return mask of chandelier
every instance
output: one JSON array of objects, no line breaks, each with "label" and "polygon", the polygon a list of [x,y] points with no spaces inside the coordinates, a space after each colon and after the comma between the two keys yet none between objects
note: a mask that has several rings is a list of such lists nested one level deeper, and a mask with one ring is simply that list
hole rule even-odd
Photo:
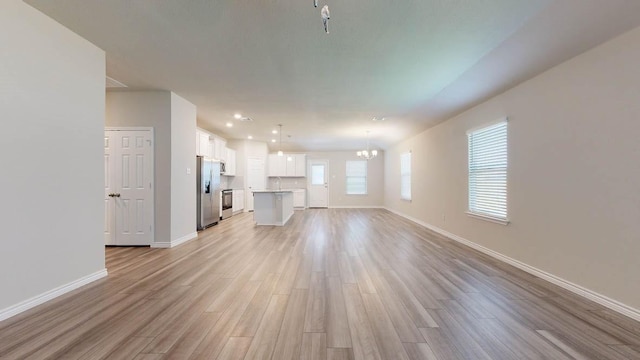
[{"label": "chandelier", "polygon": [[370,150],[369,141],[369,131],[366,132],[367,136],[367,146],[365,150],[357,151],[357,156],[366,160],[369,160],[375,158],[378,154],[377,150]]}]

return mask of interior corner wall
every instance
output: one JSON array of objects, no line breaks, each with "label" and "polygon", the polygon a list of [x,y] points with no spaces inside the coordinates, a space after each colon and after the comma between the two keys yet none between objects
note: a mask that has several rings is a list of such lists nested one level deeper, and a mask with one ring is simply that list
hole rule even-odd
[{"label": "interior corner wall", "polygon": [[[390,209],[446,231],[636,309],[640,309],[640,289],[637,278],[640,273],[640,190],[640,142],[637,137],[640,132],[640,27],[568,61],[484,103],[394,146],[386,152],[385,173],[385,205]],[[511,223],[507,226],[467,217],[467,131],[505,116],[509,116],[508,135],[509,152],[508,185],[508,212]],[[412,149],[412,202],[400,201],[400,153]]]},{"label": "interior corner wall", "polygon": [[[167,91],[109,91],[106,95],[106,120],[102,127],[154,127],[154,165],[155,239],[155,243],[169,243],[171,239],[171,182],[172,174],[171,161],[172,157],[171,150],[172,132],[171,111],[171,93]],[[192,148],[195,157],[195,143]],[[190,137],[195,140],[195,134]]]},{"label": "interior corner wall", "polygon": [[2,200],[0,204],[0,227],[2,242],[0,256],[0,313],[69,284],[89,278],[93,274],[104,272],[103,139],[104,116],[105,56],[104,52],[51,19],[19,0],[3,0],[0,6],[0,114],[3,124],[0,152]]},{"label": "interior corner wall", "polygon": [[346,195],[346,161],[357,160],[363,160],[358,158],[355,151],[312,152],[307,153],[307,162],[316,159],[326,159],[329,163],[329,207],[352,207],[356,208],[381,207],[384,205],[384,151],[378,150],[379,156],[367,162],[367,195]]},{"label": "interior corner wall", "polygon": [[196,113],[196,106],[175,94],[171,92],[171,241],[187,240],[196,234],[196,159],[195,155]]}]

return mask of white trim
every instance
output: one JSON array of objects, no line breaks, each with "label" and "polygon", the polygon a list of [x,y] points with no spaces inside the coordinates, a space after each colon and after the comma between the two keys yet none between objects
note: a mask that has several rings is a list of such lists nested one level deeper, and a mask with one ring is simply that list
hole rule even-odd
[{"label": "white trim", "polygon": [[153,136],[154,132],[154,128],[152,127],[105,127],[104,130],[107,131],[151,131]]},{"label": "white trim", "polygon": [[385,206],[385,209],[397,215],[405,218],[453,240],[477,250],[494,258],[547,281],[576,294],[593,301],[605,307],[640,322],[640,310],[639,310],[591,290],[552,274],[534,267],[475,243],[471,241],[419,220],[389,208]]},{"label": "white trim", "polygon": [[99,271],[58,287],[36,296],[14,305],[4,309],[0,310],[0,322],[42,304],[57,297],[104,277],[108,276],[107,269],[103,269]]},{"label": "white trim", "polygon": [[152,249],[153,248],[171,248],[176,247],[186,242],[194,239],[198,237],[198,233],[197,232],[193,232],[177,239],[173,240],[170,242],[155,242],[151,244]]},{"label": "white trim", "polygon": [[369,206],[365,205],[361,206],[357,205],[349,206],[351,205],[347,205],[345,206],[330,206],[327,208],[334,209],[385,209],[385,207],[383,206]]},{"label": "white trim", "polygon": [[477,213],[470,211],[466,211],[465,213],[470,217],[478,219],[495,223],[507,226],[510,222],[508,219],[503,219],[483,214]]}]

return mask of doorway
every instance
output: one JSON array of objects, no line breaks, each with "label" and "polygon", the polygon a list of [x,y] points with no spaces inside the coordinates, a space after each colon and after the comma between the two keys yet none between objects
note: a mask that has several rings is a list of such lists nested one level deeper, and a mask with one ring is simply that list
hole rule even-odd
[{"label": "doorway", "polygon": [[106,128],[104,140],[105,216],[104,239],[106,245],[129,246],[150,246],[154,239],[154,203],[153,180],[154,168],[153,149],[153,128]]},{"label": "doorway", "polygon": [[311,160],[309,163],[309,172],[310,176],[308,177],[309,199],[309,208],[328,208],[328,160]]}]

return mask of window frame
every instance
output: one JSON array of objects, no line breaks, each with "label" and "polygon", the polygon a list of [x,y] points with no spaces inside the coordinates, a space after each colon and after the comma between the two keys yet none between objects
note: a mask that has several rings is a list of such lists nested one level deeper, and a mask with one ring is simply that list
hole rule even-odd
[{"label": "window frame", "polygon": [[[504,225],[510,224],[508,208],[508,156],[509,152],[508,139],[508,118],[505,117],[472,129],[467,131],[468,159],[467,167],[468,171],[467,182],[467,209],[466,214],[471,217]],[[472,205],[482,201],[472,195],[483,192],[489,196],[504,196],[504,203],[500,200],[495,208],[504,207],[504,217],[489,211],[482,211]],[[493,127],[497,128],[492,135],[486,136],[484,140],[485,141],[492,136],[501,135],[498,133],[504,131],[504,136],[492,141],[490,144],[484,143],[479,146],[490,147],[492,152],[499,151],[498,155],[492,153],[492,157],[488,161],[486,155],[486,148],[480,151],[480,155],[474,156],[473,145],[473,136],[481,136],[475,140],[482,141],[481,133]],[[495,184],[490,185],[493,188],[482,188],[478,189],[477,181],[473,180],[478,178],[474,176],[489,171],[496,173],[500,176],[504,183],[504,187],[499,187],[496,191]],[[498,161],[498,165],[482,164],[478,166],[477,163],[483,160],[486,162],[493,161],[494,164]],[[504,129],[498,129],[498,125],[503,125]],[[484,206],[494,207],[490,203]],[[504,142],[504,144],[497,143],[495,141]],[[485,159],[477,159],[482,156]]]}]

